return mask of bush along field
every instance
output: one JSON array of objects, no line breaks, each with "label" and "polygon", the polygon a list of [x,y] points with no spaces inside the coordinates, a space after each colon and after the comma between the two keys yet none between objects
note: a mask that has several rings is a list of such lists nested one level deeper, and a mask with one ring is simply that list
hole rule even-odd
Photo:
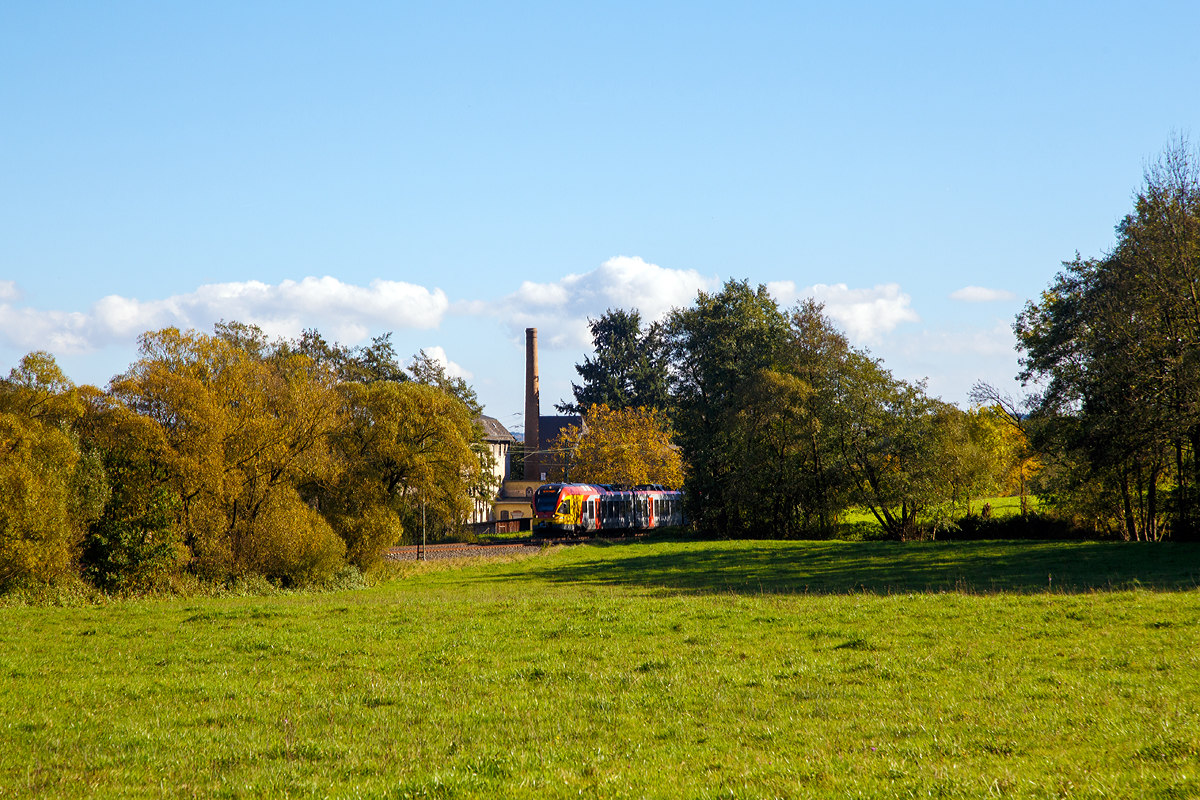
[{"label": "bush along field", "polygon": [[528,558],[414,565],[395,580],[368,590],[252,597],[125,601],[77,608],[5,607],[0,612],[0,796],[437,797],[505,796],[752,797],[1190,797],[1200,795],[1200,547],[1184,544],[1040,543],[650,542],[552,548]]}]

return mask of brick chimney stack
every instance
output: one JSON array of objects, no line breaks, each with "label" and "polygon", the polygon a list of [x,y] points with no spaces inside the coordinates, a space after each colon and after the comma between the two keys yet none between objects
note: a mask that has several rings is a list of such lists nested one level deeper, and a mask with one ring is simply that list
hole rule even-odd
[{"label": "brick chimney stack", "polygon": [[537,451],[540,447],[539,433],[540,397],[537,339],[537,328],[526,328],[526,390],[524,419],[525,445],[524,476],[526,480],[540,480],[541,458]]}]

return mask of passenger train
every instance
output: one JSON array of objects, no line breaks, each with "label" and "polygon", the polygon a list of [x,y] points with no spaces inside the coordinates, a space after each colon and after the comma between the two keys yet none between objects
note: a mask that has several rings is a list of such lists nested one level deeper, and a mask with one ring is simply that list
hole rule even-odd
[{"label": "passenger train", "polygon": [[541,486],[534,494],[534,513],[533,532],[545,534],[553,532],[576,534],[609,530],[639,530],[681,525],[685,523],[683,507],[683,492],[656,485],[637,486],[631,489],[600,485],[570,483],[566,484],[553,483]]}]

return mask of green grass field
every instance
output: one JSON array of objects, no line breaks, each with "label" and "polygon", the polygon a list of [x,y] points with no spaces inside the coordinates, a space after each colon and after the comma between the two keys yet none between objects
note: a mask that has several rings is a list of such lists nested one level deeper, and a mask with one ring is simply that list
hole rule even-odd
[{"label": "green grass field", "polygon": [[1180,544],[644,542],[554,549],[520,560],[413,566],[408,576],[366,591],[269,597],[130,601],[88,608],[0,608],[0,796],[459,797],[481,796],[762,797],[1195,797],[1200,790],[1200,547]]},{"label": "green grass field", "polygon": [[[972,501],[971,507],[973,514],[980,514],[984,504],[990,504],[992,517],[999,519],[1020,515],[1020,496],[1010,496],[1008,497],[995,497],[977,498]],[[878,521],[869,509],[857,507],[849,510],[842,516],[841,522],[846,525],[855,525],[868,524],[878,526]],[[1032,495],[1027,498],[1031,512],[1036,511],[1040,508],[1040,502],[1038,497]]]}]

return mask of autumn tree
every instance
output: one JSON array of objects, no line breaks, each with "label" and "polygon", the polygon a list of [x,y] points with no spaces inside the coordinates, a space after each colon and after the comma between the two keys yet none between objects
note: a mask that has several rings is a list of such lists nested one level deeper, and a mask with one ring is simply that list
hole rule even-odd
[{"label": "autumn tree", "polygon": [[579,482],[628,486],[659,484],[671,487],[682,487],[684,477],[682,463],[678,450],[671,444],[671,430],[664,414],[660,411],[647,407],[614,409],[600,403],[587,409],[582,426],[569,425],[561,431],[555,445],[568,454],[570,479]]},{"label": "autumn tree", "polygon": [[421,384],[437,388],[460,401],[467,409],[472,418],[479,416],[483,409],[476,392],[462,377],[453,377],[448,374],[444,365],[429,355],[422,349],[412,359],[408,368],[413,380]]},{"label": "autumn tree", "polygon": [[846,339],[823,314],[822,305],[809,300],[787,314],[787,326],[774,364],[760,370],[749,383],[736,419],[737,441],[744,450],[733,484],[748,529],[785,537],[829,535],[849,501],[849,488],[828,411],[837,403],[838,375],[851,349]]},{"label": "autumn tree", "polygon": [[985,381],[978,381],[969,392],[972,402],[978,404],[981,421],[986,420],[996,427],[995,458],[1001,462],[1002,477],[998,480],[1007,495],[1017,494],[1020,499],[1021,515],[1030,514],[1029,498],[1032,480],[1043,468],[1031,438],[1031,425],[1036,425],[1027,417],[1028,400],[1017,400],[1010,394]]},{"label": "autumn tree", "polygon": [[839,376],[838,402],[829,420],[835,428],[844,467],[850,478],[854,501],[870,510],[889,537],[904,540],[922,537],[922,518],[945,519],[953,497],[954,482],[945,457],[947,444],[952,441],[953,408],[927,395],[923,386],[896,379],[878,360],[856,351],[846,361]]},{"label": "autumn tree", "polygon": [[161,427],[151,418],[131,413],[110,395],[96,391],[85,394],[85,412],[79,423],[81,441],[101,460],[109,494],[101,513],[90,523],[83,539],[80,556],[84,576],[105,590],[132,591],[166,587],[189,562],[192,554],[184,544],[180,497],[168,471],[167,446]]},{"label": "autumn tree", "polygon": [[41,351],[27,354],[0,384],[0,591],[34,583],[52,582],[68,575],[74,565],[78,544],[88,523],[97,516],[106,499],[107,489],[98,459],[82,450],[72,427],[84,410],[78,392],[49,354]]},{"label": "autumn tree", "polygon": [[380,557],[383,549],[401,540],[405,531],[419,531],[423,512],[438,532],[456,529],[469,511],[470,496],[491,473],[484,469],[471,410],[460,399],[436,386],[411,381],[400,383],[345,384],[340,388],[348,418],[334,439],[345,469],[329,484],[322,507],[348,545],[351,561],[368,567]]},{"label": "autumn tree", "polygon": [[152,456],[162,464],[180,504],[179,515],[184,539],[199,572],[215,577],[252,572],[299,584],[321,579],[341,565],[344,545],[317,511],[302,501],[301,489],[329,480],[338,465],[330,449],[330,436],[339,427],[341,404],[332,374],[304,354],[271,354],[252,329],[220,330],[213,336],[170,328],[140,336],[140,359],[111,383],[111,394],[127,414],[142,416],[157,425]]}]

